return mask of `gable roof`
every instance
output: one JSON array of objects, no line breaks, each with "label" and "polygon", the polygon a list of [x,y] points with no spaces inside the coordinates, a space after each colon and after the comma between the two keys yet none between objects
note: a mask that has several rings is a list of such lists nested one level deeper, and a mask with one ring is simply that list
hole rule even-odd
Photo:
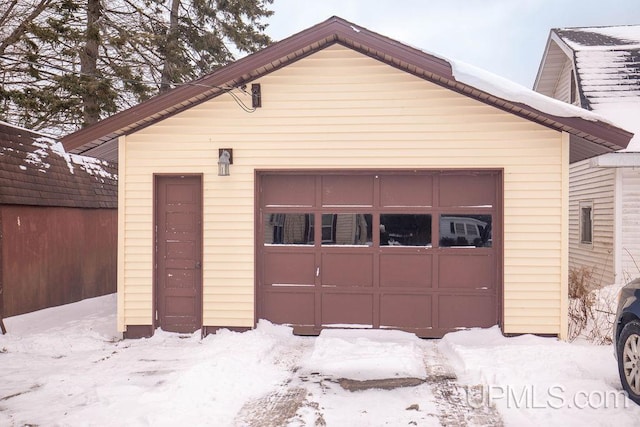
[{"label": "gable roof", "polygon": [[575,75],[579,102],[582,107],[602,115],[636,133],[632,143],[628,148],[632,149],[636,142],[640,143],[640,126],[637,121],[640,116],[640,25],[624,25],[620,26],[591,27],[552,29],[549,36],[544,55],[534,85],[534,90],[549,96],[553,96],[556,85],[561,77],[562,69],[568,59],[572,64]]},{"label": "gable roof", "polygon": [[[597,104],[633,101],[640,97],[640,25],[552,29],[547,46],[547,52],[555,46],[555,52],[559,49],[574,63],[578,88],[582,107],[591,110],[597,110]],[[544,67],[542,63],[533,88],[551,97],[560,69],[550,68],[550,64]],[[554,58],[548,58],[546,62],[552,62]]]},{"label": "gable roof", "polygon": [[478,79],[476,75],[463,72],[457,75],[452,61],[407,45],[363,28],[337,17],[333,17],[323,22],[219,69],[189,84],[180,86],[63,138],[62,142],[68,151],[75,153],[88,153],[105,158],[115,159],[117,155],[117,138],[136,131],[165,118],[253,81],[264,75],[307,56],[328,46],[337,43],[409,73],[472,98],[559,131],[566,131],[572,135],[572,161],[626,147],[632,134],[613,125],[604,118],[540,95],[526,88],[509,83],[519,89],[500,91],[500,78]]},{"label": "gable roof", "polygon": [[65,153],[61,143],[41,134],[0,122],[0,161],[3,165],[0,169],[0,205],[21,205],[96,208],[117,208],[117,166],[92,158]]}]

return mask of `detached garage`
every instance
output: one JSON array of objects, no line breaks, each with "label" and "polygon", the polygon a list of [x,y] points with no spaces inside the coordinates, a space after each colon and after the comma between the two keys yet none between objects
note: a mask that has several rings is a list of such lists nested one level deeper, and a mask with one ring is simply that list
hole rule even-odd
[{"label": "detached garage", "polygon": [[594,114],[558,102],[498,78],[420,51],[335,17],[220,69],[189,86],[182,86],[64,138],[67,150],[119,161],[118,329],[128,337],[149,336],[159,327],[169,331],[210,333],[221,327],[244,329],[253,327],[260,318],[293,326],[297,333],[314,334],[325,328],[342,327],[403,329],[425,337],[438,337],[458,328],[500,326],[505,334],[534,333],[565,336],[567,293],[567,199],[569,163],[625,147],[632,135]]}]

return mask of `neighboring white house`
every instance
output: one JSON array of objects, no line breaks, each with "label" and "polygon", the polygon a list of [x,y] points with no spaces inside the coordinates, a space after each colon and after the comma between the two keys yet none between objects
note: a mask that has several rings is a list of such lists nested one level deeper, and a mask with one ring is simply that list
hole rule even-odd
[{"label": "neighboring white house", "polygon": [[594,280],[599,284],[623,283],[640,275],[640,25],[558,29],[551,30],[534,86],[535,91],[598,113],[636,134],[626,149],[570,164],[569,268],[594,268]]}]

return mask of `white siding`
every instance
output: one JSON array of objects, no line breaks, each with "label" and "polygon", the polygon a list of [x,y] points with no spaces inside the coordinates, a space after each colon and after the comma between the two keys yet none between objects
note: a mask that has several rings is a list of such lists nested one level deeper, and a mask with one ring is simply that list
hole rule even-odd
[{"label": "white siding", "polygon": [[[593,268],[595,284],[604,286],[615,282],[614,273],[615,269],[614,260],[614,208],[615,170],[611,169],[590,167],[589,159],[570,165],[569,217],[569,268]],[[580,202],[593,204],[593,229],[592,244],[585,244],[580,242]]]},{"label": "white siding", "polygon": [[[254,325],[254,173],[256,169],[504,168],[504,332],[509,333],[537,333],[564,334],[563,282],[566,275],[566,248],[563,237],[568,141],[562,134],[466,97],[339,46],[333,46],[261,78],[263,107],[252,113],[245,113],[230,96],[222,95],[126,137],[125,154],[122,214],[124,259],[121,265],[124,283],[119,325],[151,323],[152,276],[152,173],[204,173],[204,325],[249,326]],[[217,149],[233,147],[234,163],[229,177],[216,176]],[[250,97],[237,92],[245,103],[250,104]]]},{"label": "white siding", "polygon": [[[573,66],[572,61],[568,58],[566,58],[552,97],[567,103],[571,103],[571,75],[573,71]],[[575,100],[577,101],[573,104],[578,104],[579,100]]]},{"label": "white siding", "polygon": [[621,245],[617,247],[621,253],[617,255],[621,260],[621,277],[616,278],[618,283],[627,282],[640,276],[640,218],[638,214],[640,211],[640,170],[631,168],[621,168],[618,172],[622,174],[621,185],[621,194],[622,198],[621,207],[621,234]]}]

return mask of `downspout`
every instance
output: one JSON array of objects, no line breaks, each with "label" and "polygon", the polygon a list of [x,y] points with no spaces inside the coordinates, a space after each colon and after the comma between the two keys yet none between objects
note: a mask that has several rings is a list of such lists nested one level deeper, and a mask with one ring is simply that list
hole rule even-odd
[{"label": "downspout", "polygon": [[117,331],[124,333],[126,330],[125,315],[125,242],[125,192],[126,170],[126,136],[122,136],[118,138],[118,204],[117,215],[118,219],[117,242]]}]

